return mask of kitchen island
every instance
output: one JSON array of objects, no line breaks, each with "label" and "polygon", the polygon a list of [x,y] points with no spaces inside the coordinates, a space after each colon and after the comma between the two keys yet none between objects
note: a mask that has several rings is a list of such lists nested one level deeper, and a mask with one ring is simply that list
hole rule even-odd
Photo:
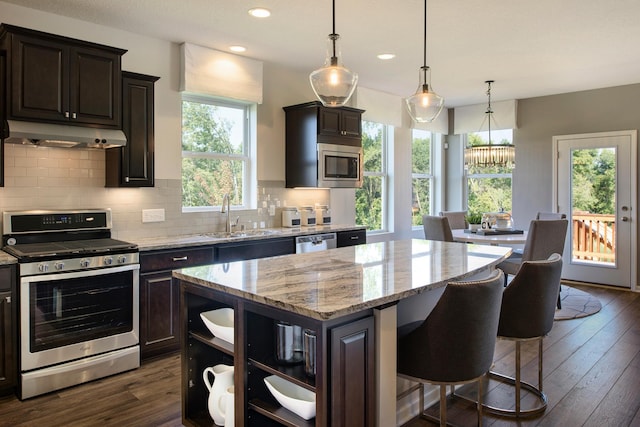
[{"label": "kitchen island", "polygon": [[[252,425],[371,425],[388,426],[396,424],[396,377],[395,352],[398,305],[445,286],[447,282],[469,278],[489,271],[512,253],[510,248],[419,240],[402,240],[335,249],[327,251],[193,267],[174,271],[173,275],[180,283],[182,297],[183,423],[187,425],[211,425],[207,407],[207,391],[202,379],[202,370],[219,363],[233,364],[235,369],[235,426]],[[307,377],[301,365],[288,366],[275,363],[274,325],[275,321],[285,321],[316,333],[316,378]],[[316,393],[316,417],[307,421],[279,406],[264,386],[263,377],[277,375]],[[200,321],[199,312],[226,307],[234,308],[234,345],[212,336]]]}]

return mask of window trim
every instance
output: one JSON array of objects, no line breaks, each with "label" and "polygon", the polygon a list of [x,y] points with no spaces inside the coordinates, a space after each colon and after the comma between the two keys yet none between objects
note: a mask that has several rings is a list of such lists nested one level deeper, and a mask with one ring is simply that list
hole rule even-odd
[{"label": "window trim", "polygon": [[[435,203],[434,203],[436,179],[436,174],[434,173],[435,159],[436,133],[432,131],[428,131],[421,129],[411,128],[411,142],[410,146],[411,154],[410,158],[411,164],[411,169],[413,166],[413,143],[415,138],[414,133],[416,131],[425,132],[429,134],[430,146],[430,166],[429,164],[430,173],[418,173],[411,171],[411,184],[413,187],[413,179],[429,179],[429,210],[428,214],[433,216]],[[421,225],[412,225],[412,230],[421,230],[423,226]]]},{"label": "window trim", "polygon": [[389,190],[389,185],[390,179],[389,172],[390,144],[390,134],[393,130],[393,126],[371,120],[363,120],[363,130],[364,128],[364,122],[367,122],[382,126],[381,139],[381,171],[366,171],[363,164],[363,177],[371,176],[372,177],[380,177],[382,181],[381,186],[382,209],[381,214],[381,229],[369,230],[366,231],[367,235],[388,233],[390,229],[389,223],[391,218],[389,214],[391,201],[390,198],[391,194]]}]

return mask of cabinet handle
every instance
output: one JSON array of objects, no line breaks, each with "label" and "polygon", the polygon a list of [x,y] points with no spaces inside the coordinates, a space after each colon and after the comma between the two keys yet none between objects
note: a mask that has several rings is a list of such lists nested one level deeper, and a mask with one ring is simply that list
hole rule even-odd
[{"label": "cabinet handle", "polygon": [[11,303],[11,296],[7,296],[6,298],[5,296],[6,303],[9,304]]},{"label": "cabinet handle", "polygon": [[76,112],[72,113],[72,119],[76,119],[77,118],[77,114],[75,113]]},{"label": "cabinet handle", "polygon": [[128,183],[129,183],[130,179],[128,176],[126,177],[125,178],[125,182]]},{"label": "cabinet handle", "polygon": [[351,236],[350,239],[353,240],[359,240],[359,236]]},{"label": "cabinet handle", "polygon": [[67,110],[64,114],[65,118],[69,118],[70,116],[69,112]]},{"label": "cabinet handle", "polygon": [[179,261],[186,261],[188,260],[188,256],[183,256],[181,257],[174,257],[173,256],[172,261],[176,262]]}]

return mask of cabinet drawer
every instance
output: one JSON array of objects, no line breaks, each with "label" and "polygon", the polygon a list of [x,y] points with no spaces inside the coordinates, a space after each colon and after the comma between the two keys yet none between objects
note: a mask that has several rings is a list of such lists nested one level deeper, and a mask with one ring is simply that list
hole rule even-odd
[{"label": "cabinet drawer", "polygon": [[337,235],[337,247],[343,247],[357,245],[366,243],[366,230],[355,230],[353,231],[349,231],[339,232]]},{"label": "cabinet drawer", "polygon": [[171,270],[190,266],[206,264],[213,262],[213,252],[212,247],[204,247],[206,248],[161,251],[146,253],[141,253],[140,260],[140,273],[152,271]]}]

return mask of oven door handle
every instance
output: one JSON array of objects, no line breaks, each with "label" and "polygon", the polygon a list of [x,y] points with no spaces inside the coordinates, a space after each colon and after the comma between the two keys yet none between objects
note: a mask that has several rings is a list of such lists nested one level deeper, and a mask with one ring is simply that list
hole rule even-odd
[{"label": "oven door handle", "polygon": [[89,290],[85,292],[85,294],[92,295],[96,295],[110,292],[112,290],[110,289],[105,289],[103,290]]}]

